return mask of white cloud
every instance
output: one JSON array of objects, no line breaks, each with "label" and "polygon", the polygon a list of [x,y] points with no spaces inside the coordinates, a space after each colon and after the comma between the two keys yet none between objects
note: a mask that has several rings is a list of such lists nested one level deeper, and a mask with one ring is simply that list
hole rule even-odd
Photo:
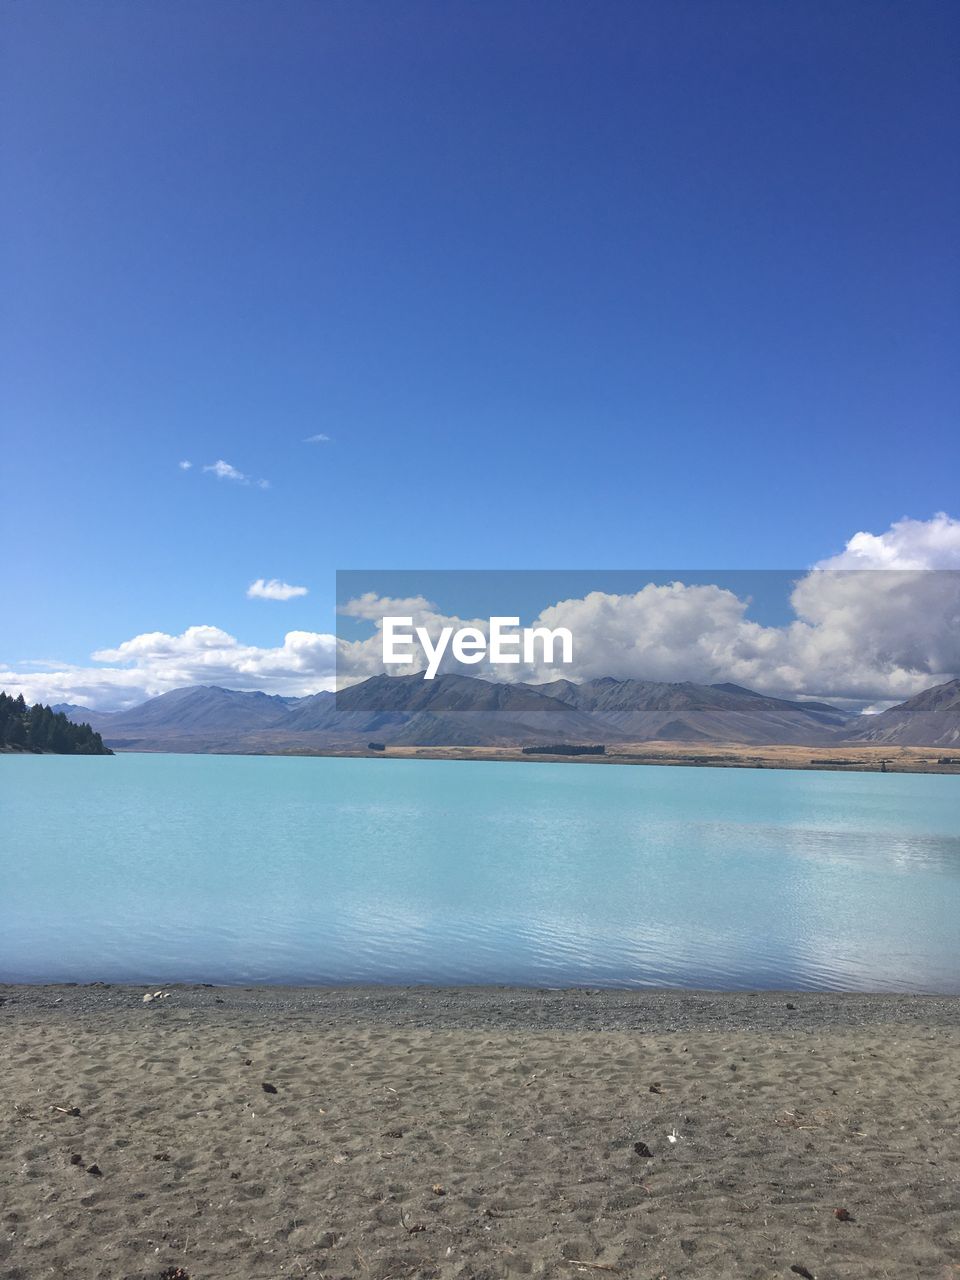
[{"label": "white cloud", "polygon": [[208,472],[213,474],[220,479],[227,479],[241,483],[248,483],[248,477],[241,472],[229,463],[219,458],[215,463],[203,466],[204,472]]},{"label": "white cloud", "polygon": [[[746,619],[747,603],[732,592],[715,586],[687,586],[680,582],[662,586],[650,584],[634,594],[617,595],[595,591],[584,597],[560,601],[540,612],[530,625],[568,628],[574,637],[574,664],[553,667],[518,665],[491,667],[485,663],[459,667],[448,648],[440,670],[460,670],[467,674],[507,681],[539,681],[565,677],[576,681],[609,675],[663,681],[693,680],[706,683],[735,678],[728,672],[742,663],[744,656],[761,647],[764,628]],[[340,606],[339,613],[373,622],[376,633],[368,639],[352,642],[341,641],[340,675],[361,678],[382,671],[380,625],[383,616],[409,616],[435,640],[443,627],[476,627],[486,635],[489,620],[446,615],[425,598],[389,599],[368,594]],[[390,667],[394,674],[407,674],[423,669],[426,660],[421,659],[407,666]]]},{"label": "white cloud", "polygon": [[261,578],[251,583],[246,592],[247,598],[255,598],[280,601],[285,601],[290,599],[307,595],[308,589],[302,586],[295,586],[276,579],[265,580]]},{"label": "white cloud", "polygon": [[204,472],[213,474],[216,478],[228,480],[244,485],[251,485],[263,489],[270,489],[270,481],[263,479],[254,480],[228,462],[219,458],[216,462],[202,466]]},{"label": "white cloud", "polygon": [[382,597],[371,591],[344,603],[338,607],[338,612],[342,615],[376,622],[384,616],[412,616],[416,625],[425,625],[432,620],[438,620],[443,616],[437,610],[437,606],[422,596],[402,598]]},{"label": "white cloud", "polygon": [[868,532],[857,532],[847,543],[843,552],[820,562],[816,567],[820,569],[894,569],[899,570],[960,569],[960,521],[940,512],[928,521],[904,518],[893,523],[885,533],[875,535]]},{"label": "white cloud", "polygon": [[178,465],[180,469],[186,471],[192,468],[193,465],[191,461],[187,460],[181,460]]},{"label": "white cloud", "polygon": [[331,442],[331,437],[322,433],[316,433],[316,434],[309,436],[304,439],[304,443],[313,444],[319,444]]},{"label": "white cloud", "polygon": [[[750,601],[722,587],[675,582],[621,595],[599,592],[556,602],[533,620],[533,626],[568,627],[576,640],[573,666],[549,668],[472,666],[463,672],[503,680],[586,679],[608,675],[661,681],[732,682],[775,695],[830,699],[858,707],[887,705],[960,674],[960,573],[950,568],[959,563],[960,523],[940,514],[929,521],[899,521],[882,535],[857,534],[840,556],[823,562],[797,581],[790,599],[795,618],[782,626],[761,625],[748,617]],[[387,615],[411,616],[435,638],[443,626],[487,626],[486,619],[448,618],[426,599],[380,599],[369,593],[342,606],[339,612],[375,623]],[[341,645],[341,673],[361,678],[381,670],[379,629],[371,638]],[[391,668],[398,674],[423,668],[421,660],[406,668]],[[440,669],[458,669],[449,655]],[[876,566],[897,565],[888,572],[876,572]]]},{"label": "white cloud", "polygon": [[15,693],[22,690],[28,701],[69,702],[104,710],[123,709],[170,690],[192,684],[214,684],[241,690],[258,690],[290,696],[301,696],[334,687],[336,638],[331,635],[301,631],[287,632],[281,645],[271,648],[245,645],[219,627],[195,625],[179,635],[156,632],[140,634],[111,649],[99,650],[91,656],[96,666],[65,666],[50,670],[15,671],[0,667],[0,687]]}]

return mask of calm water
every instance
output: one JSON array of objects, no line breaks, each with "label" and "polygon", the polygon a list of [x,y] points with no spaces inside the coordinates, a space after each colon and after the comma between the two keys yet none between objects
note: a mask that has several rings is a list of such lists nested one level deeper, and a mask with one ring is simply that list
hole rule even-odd
[{"label": "calm water", "polygon": [[960,991],[960,780],[951,777],[567,765],[131,755],[112,758],[0,757],[0,980],[65,980],[589,984]]}]

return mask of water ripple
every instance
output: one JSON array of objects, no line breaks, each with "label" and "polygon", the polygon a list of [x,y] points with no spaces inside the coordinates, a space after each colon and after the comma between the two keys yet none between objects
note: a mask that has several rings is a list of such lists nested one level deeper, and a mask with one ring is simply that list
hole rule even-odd
[{"label": "water ripple", "polygon": [[372,769],[367,761],[128,756],[99,762],[8,757],[0,760],[0,791],[8,839],[0,855],[0,977],[12,980],[517,983],[547,986],[590,985],[934,991],[960,991],[960,786],[955,778],[748,771],[403,763]]}]

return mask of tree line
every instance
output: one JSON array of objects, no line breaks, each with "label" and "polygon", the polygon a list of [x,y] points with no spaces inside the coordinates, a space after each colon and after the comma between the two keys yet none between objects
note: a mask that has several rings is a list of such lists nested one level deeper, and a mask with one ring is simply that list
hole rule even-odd
[{"label": "tree line", "polygon": [[37,704],[28,707],[22,693],[15,698],[0,690],[0,749],[5,750],[64,754],[109,755],[114,753],[104,745],[100,734],[94,731],[89,724],[74,724],[62,713],[56,713],[47,705]]}]

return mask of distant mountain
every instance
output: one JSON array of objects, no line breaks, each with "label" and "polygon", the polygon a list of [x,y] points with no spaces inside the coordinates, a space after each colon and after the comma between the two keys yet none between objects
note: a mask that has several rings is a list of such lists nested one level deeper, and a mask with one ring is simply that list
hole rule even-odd
[{"label": "distant mountain", "polygon": [[290,704],[298,701],[256,691],[248,692],[225,689],[217,686],[188,686],[153,698],[131,709],[112,713],[96,713],[84,710],[80,712],[116,746],[148,749],[227,750],[231,741],[280,725],[290,710]]},{"label": "distant mountain", "polygon": [[[355,746],[373,736],[392,745],[501,745],[543,740],[563,742],[623,739],[617,731],[527,685],[504,685],[458,675],[444,675],[427,682],[420,675],[404,677],[378,676],[335,694],[327,692],[297,699],[228,690],[213,686],[193,686],[162,695],[130,710],[105,716],[102,723],[108,741],[119,748],[197,751],[283,751]],[[86,711],[82,714],[101,724],[99,717]]]},{"label": "distant mountain", "polygon": [[97,712],[76,704],[66,703],[59,703],[51,706],[52,713],[64,715],[73,722],[77,723],[89,720],[91,716],[101,719],[112,713],[102,712]]},{"label": "distant mountain", "polygon": [[844,740],[848,743],[960,747],[960,679],[955,679],[926,690],[902,703],[876,715],[858,718],[855,728],[848,732]]},{"label": "distant mountain", "polygon": [[562,679],[538,688],[617,729],[622,737],[632,741],[721,741],[751,744],[810,744],[832,741],[838,729],[848,724],[851,715],[829,704],[783,700],[763,695],[733,684],[701,685],[689,682],[669,683],[635,680],[617,680],[608,677],[576,684]]},{"label": "distant mountain", "polygon": [[611,738],[623,740],[623,735],[590,715],[545,694],[539,686],[497,683],[450,673],[426,682],[420,675],[400,677],[378,676],[338,693],[329,714],[339,733],[345,731],[399,745],[437,746],[504,745],[547,740],[553,742],[593,742]]},{"label": "distant mountain", "polygon": [[832,741],[850,725],[850,715],[827,704],[771,698],[734,685],[673,684],[604,678],[578,685],[562,680],[543,685],[506,684],[448,673],[428,682],[419,675],[401,677],[377,676],[342,691],[295,698],[224,689],[216,686],[192,686],[167,693],[126,711],[100,715],[83,709],[78,713],[103,732],[109,745],[130,749],[211,752],[255,752],[312,751],[363,746],[369,740],[404,746],[524,746],[544,743],[591,744],[656,740],[719,742],[815,744]]}]

